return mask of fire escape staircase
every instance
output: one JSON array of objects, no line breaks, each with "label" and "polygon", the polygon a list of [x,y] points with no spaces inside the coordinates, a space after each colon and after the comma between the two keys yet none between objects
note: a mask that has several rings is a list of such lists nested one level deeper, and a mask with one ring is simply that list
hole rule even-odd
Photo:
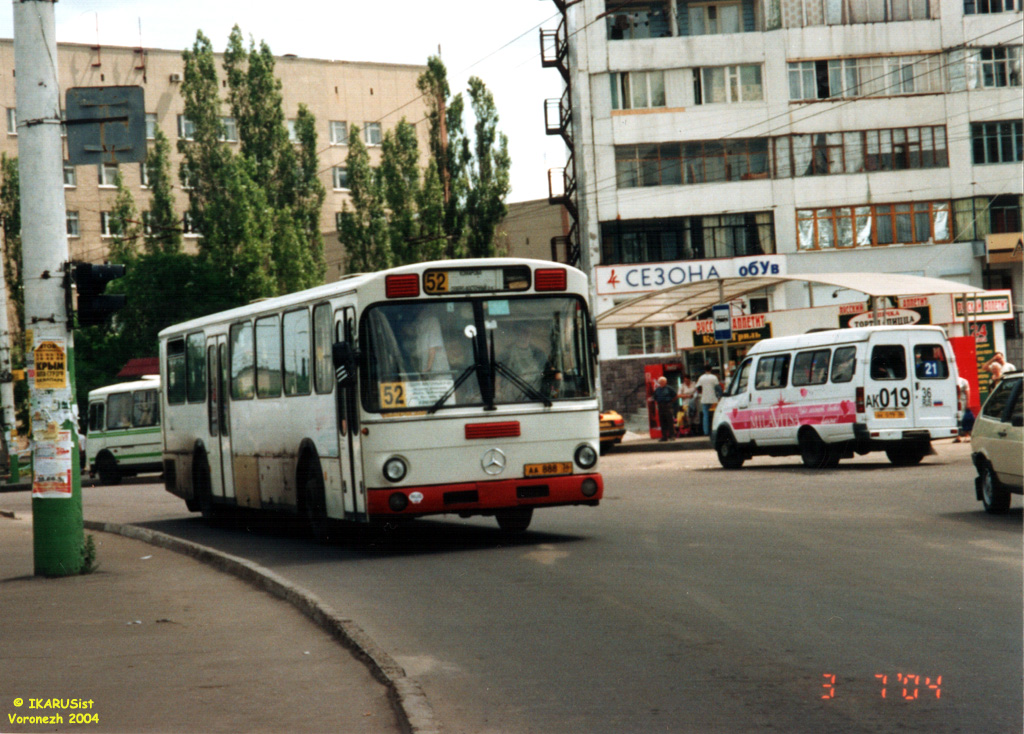
[{"label": "fire escape staircase", "polygon": [[568,235],[551,238],[552,260],[563,261],[558,255],[559,249],[564,252],[564,263],[578,267],[580,260],[579,211],[577,201],[577,184],[575,170],[575,150],[572,121],[572,82],[569,67],[569,47],[567,29],[567,7],[579,0],[553,0],[562,15],[559,25],[555,30],[540,29],[541,63],[543,68],[556,68],[562,75],[565,86],[561,99],[546,99],[544,105],[545,128],[548,135],[560,135],[567,147],[567,160],[565,168],[553,168],[548,171],[549,204],[564,206],[570,218]]}]

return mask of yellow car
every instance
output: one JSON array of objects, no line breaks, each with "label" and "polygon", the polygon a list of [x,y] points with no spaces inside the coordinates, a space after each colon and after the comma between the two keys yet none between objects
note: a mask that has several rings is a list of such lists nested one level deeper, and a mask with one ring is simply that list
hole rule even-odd
[{"label": "yellow car", "polygon": [[600,448],[602,455],[621,442],[626,431],[624,420],[615,410],[609,410],[600,413]]}]

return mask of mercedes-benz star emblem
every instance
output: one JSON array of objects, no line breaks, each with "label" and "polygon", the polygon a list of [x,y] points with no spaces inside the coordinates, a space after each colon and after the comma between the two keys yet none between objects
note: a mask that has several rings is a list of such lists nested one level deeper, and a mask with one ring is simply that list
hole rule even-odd
[{"label": "mercedes-benz star emblem", "polygon": [[505,468],[507,460],[505,454],[499,449],[491,449],[484,454],[481,461],[482,469],[489,475],[496,475],[501,473]]}]

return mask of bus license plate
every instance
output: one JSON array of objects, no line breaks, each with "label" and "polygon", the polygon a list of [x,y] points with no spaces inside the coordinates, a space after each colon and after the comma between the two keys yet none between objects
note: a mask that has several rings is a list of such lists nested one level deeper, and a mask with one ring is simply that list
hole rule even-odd
[{"label": "bus license plate", "polygon": [[905,419],[905,411],[901,410],[891,410],[889,411],[875,411],[875,419]]},{"label": "bus license plate", "polygon": [[526,477],[539,477],[572,474],[572,462],[552,462],[550,463],[527,464],[524,468],[524,473]]}]

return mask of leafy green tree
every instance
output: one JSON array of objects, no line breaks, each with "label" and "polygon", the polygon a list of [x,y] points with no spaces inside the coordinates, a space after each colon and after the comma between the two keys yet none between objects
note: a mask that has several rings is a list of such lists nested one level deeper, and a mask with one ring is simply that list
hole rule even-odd
[{"label": "leafy green tree", "polygon": [[339,235],[346,251],[346,271],[350,273],[370,272],[391,267],[394,263],[381,189],[380,178],[375,170],[371,167],[368,152],[361,138],[359,126],[352,125],[349,134],[349,143],[346,161],[351,208],[347,202],[343,207],[339,229]]},{"label": "leafy green tree", "polygon": [[21,275],[21,239],[20,184],[18,159],[4,154],[0,158],[0,226],[3,236],[3,245],[4,269],[8,300],[14,304],[17,317],[17,324],[12,324],[12,329],[16,329],[20,332],[24,319],[24,290]]},{"label": "leafy green tree", "polygon": [[147,253],[176,253],[181,251],[182,244],[181,223],[175,210],[170,171],[170,146],[166,135],[158,128],[156,132],[153,147],[147,158],[146,169],[151,195],[148,219],[148,230],[145,234],[145,249]]},{"label": "leafy green tree", "polygon": [[134,199],[130,191],[124,184],[122,174],[118,171],[115,181],[117,191],[112,209],[110,213],[110,230],[112,237],[110,245],[108,258],[113,262],[127,264],[133,262],[139,255],[139,244],[142,234],[142,229]]},{"label": "leafy green tree", "polygon": [[459,257],[464,254],[462,245],[467,224],[465,200],[469,185],[467,171],[470,155],[469,142],[466,138],[463,125],[464,103],[461,94],[451,97],[446,68],[439,56],[430,56],[427,63],[427,69],[418,79],[417,84],[426,101],[431,157],[436,163],[439,178],[442,186],[444,207],[444,230],[447,241],[445,253],[446,257]]},{"label": "leafy green tree", "polygon": [[470,183],[467,194],[466,207],[468,223],[466,244],[467,254],[472,257],[493,257],[496,253],[494,240],[496,227],[504,218],[507,212],[505,200],[511,189],[509,176],[510,164],[507,136],[497,130],[498,115],[491,92],[486,87],[482,80],[474,76],[469,79],[469,92],[473,111],[476,122],[474,130],[474,154],[470,171]]},{"label": "leafy green tree", "polygon": [[393,130],[386,131],[382,140],[382,153],[379,171],[382,197],[388,211],[388,233],[395,264],[399,265],[421,260],[417,251],[417,197],[419,193],[419,152],[415,128],[403,118]]}]

